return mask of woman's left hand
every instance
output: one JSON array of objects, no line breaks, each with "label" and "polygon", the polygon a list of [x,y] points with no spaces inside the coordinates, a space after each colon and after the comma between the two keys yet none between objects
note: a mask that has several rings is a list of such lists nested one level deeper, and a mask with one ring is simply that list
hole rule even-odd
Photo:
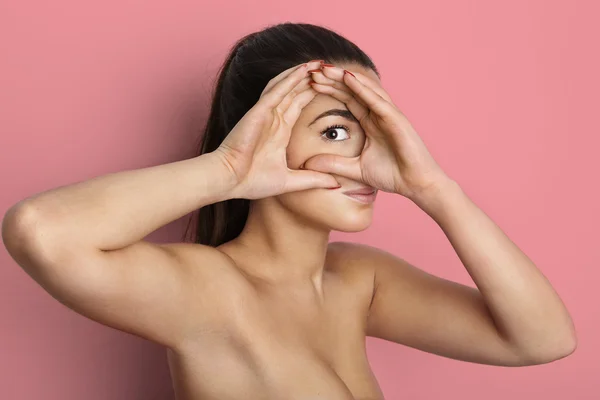
[{"label": "woman's left hand", "polygon": [[364,183],[383,191],[397,193],[412,199],[427,191],[451,180],[444,172],[430,154],[422,140],[402,112],[395,106],[390,97],[376,81],[362,74],[352,71],[354,76],[337,67],[322,67],[322,71],[311,74],[315,83],[311,85],[317,92],[330,95],[346,104],[349,111],[357,118],[366,134],[365,146],[359,156],[349,158],[331,154],[316,155],[305,162],[304,168],[344,176]]}]

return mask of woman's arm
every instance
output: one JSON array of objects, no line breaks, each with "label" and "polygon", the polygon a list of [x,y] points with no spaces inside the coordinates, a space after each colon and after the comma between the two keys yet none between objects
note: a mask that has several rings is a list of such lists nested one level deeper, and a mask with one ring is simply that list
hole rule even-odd
[{"label": "woman's arm", "polygon": [[24,200],[14,207],[12,220],[18,225],[35,225],[35,230],[22,233],[36,234],[31,239],[44,243],[52,242],[52,249],[59,251],[83,251],[91,249],[110,250],[119,249],[138,241],[159,228],[203,206],[227,199],[235,183],[232,175],[215,153],[208,153],[194,158],[146,168],[107,174],[84,181],[46,191]]},{"label": "woman's arm", "polygon": [[233,267],[219,251],[208,246],[181,243],[155,244],[140,239],[163,225],[200,207],[230,197],[230,171],[211,152],[195,158],[147,168],[114,173],[50,190],[23,200],[6,213],[2,226],[2,236],[8,252],[23,269],[54,298],[80,314],[108,326],[137,335],[172,348],[179,346],[200,327],[210,326],[216,328],[222,323],[223,305],[221,301],[223,291],[235,288],[236,276]]},{"label": "woman's arm", "polygon": [[351,263],[372,271],[374,286],[367,324],[367,335],[381,338],[435,354],[459,360],[491,365],[522,366],[547,363],[567,356],[575,350],[577,343],[575,330],[567,310],[550,284],[538,269],[468,197],[454,181],[448,181],[435,190],[413,198],[416,204],[434,219],[444,231],[477,287],[468,286],[433,275],[388,252],[364,245],[337,244]]},{"label": "woman's arm", "polygon": [[333,176],[313,171],[290,170],[285,161],[286,148],[293,126],[301,111],[318,94],[310,88],[307,72],[310,63],[287,69],[269,81],[257,102],[234,127],[215,151],[190,159],[152,167],[109,174],[47,191],[21,201],[6,213],[2,226],[2,236],[8,252],[27,273],[55,298],[77,312],[102,323],[172,347],[208,328],[217,330],[232,307],[236,307],[247,286],[242,276],[227,256],[213,247],[187,243],[154,244],[141,240],[149,233],[170,222],[206,205],[232,198],[258,199],[292,191],[339,185]]},{"label": "woman's arm", "polygon": [[[395,104],[378,79],[336,67],[329,67],[314,75],[316,91],[330,95],[344,103],[361,124],[367,138],[361,154],[351,158],[334,155],[318,155],[304,162],[305,168],[345,176],[384,191],[399,194],[412,200],[439,224],[481,292],[419,273],[405,263],[385,256],[382,263],[375,263],[375,288],[369,326],[373,334],[401,342],[407,341],[447,354],[483,361],[504,363],[513,365],[555,359],[574,351],[577,341],[574,327],[568,312],[549,282],[531,261],[482,210],[477,207],[453,180],[449,178],[430,153],[411,123]],[[477,339],[478,348],[474,351],[469,337]],[[414,329],[415,324],[421,326],[422,330]]]},{"label": "woman's arm", "polygon": [[529,360],[542,362],[555,357],[562,357],[574,351],[577,343],[576,332],[569,313],[560,298],[547,279],[537,267],[481,209],[469,198],[455,181],[449,179],[445,184],[435,187],[430,191],[413,198],[414,203],[432,217],[444,232],[465,267],[480,291],[498,330],[501,335]]}]

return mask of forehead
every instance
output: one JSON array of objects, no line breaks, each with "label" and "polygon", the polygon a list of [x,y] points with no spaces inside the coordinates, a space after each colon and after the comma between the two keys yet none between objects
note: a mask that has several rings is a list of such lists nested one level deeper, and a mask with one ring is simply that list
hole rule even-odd
[{"label": "forehead", "polygon": [[[326,107],[329,108],[333,106],[339,106],[335,108],[347,109],[346,105],[342,102],[331,96],[326,94],[318,93],[310,103],[306,105],[304,109],[309,113],[318,111]],[[372,69],[364,67],[360,65],[351,63],[338,63],[334,66],[345,69],[351,72],[357,72],[373,80],[379,84],[382,84],[376,73]]]}]

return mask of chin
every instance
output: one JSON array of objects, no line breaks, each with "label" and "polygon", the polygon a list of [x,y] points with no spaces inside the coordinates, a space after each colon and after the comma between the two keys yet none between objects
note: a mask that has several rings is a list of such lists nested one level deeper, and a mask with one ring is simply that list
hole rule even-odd
[{"label": "chin", "polygon": [[359,232],[367,229],[371,225],[372,221],[372,217],[365,217],[349,218],[341,218],[334,220],[322,221],[327,225],[329,229],[342,232]]},{"label": "chin", "polygon": [[322,227],[324,229],[345,232],[359,232],[365,230],[371,225],[373,218],[373,212],[375,203],[367,204],[361,203],[351,199],[341,193],[326,192],[325,189],[316,189],[299,192],[294,192],[281,195],[279,197],[280,202],[289,210],[301,218],[307,221],[307,223]]}]

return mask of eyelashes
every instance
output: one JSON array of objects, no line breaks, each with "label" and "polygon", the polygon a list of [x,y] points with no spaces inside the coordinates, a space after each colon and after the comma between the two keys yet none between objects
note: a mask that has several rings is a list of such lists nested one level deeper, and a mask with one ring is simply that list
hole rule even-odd
[{"label": "eyelashes", "polygon": [[322,131],[321,132],[321,138],[326,141],[329,142],[343,142],[349,139],[350,138],[349,134],[347,134],[348,138],[340,140],[334,139],[330,139],[326,137],[326,134],[332,130],[343,129],[349,132],[349,128],[345,125],[335,124],[336,125],[331,125]]}]

